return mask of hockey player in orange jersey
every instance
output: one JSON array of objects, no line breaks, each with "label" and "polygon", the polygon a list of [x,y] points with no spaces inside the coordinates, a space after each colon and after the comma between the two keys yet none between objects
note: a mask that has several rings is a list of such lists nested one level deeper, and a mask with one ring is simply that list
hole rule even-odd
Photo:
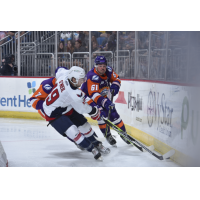
[{"label": "hockey player in orange jersey", "polygon": [[[82,85],[81,90],[85,92],[97,105],[102,107],[104,112],[106,116],[104,117],[108,117],[108,112],[111,105],[111,111],[110,120],[117,126],[121,129],[126,132],[126,130],[123,122],[116,110],[115,108],[115,104],[111,102],[109,98],[107,96],[110,89],[110,91],[114,90],[114,96],[118,93],[121,85],[121,81],[119,77],[114,71],[111,67],[107,66],[107,61],[105,57],[103,56],[97,56],[95,60],[95,66],[88,72],[87,77],[87,81]],[[106,125],[104,121],[99,119],[98,124],[100,129],[103,134],[106,138],[109,143],[109,144],[114,146],[116,145],[116,141],[112,136],[110,132],[110,128],[108,126],[108,130],[106,134]],[[122,138],[127,144],[131,144],[127,141],[122,137]]]},{"label": "hockey player in orange jersey", "polygon": [[40,85],[37,91],[34,93],[30,99],[31,104],[34,109],[38,110],[38,112],[41,116],[42,117],[45,119],[45,116],[41,109],[44,101],[48,95],[52,90],[55,84],[56,80],[56,78],[54,77],[48,79],[43,81]]}]

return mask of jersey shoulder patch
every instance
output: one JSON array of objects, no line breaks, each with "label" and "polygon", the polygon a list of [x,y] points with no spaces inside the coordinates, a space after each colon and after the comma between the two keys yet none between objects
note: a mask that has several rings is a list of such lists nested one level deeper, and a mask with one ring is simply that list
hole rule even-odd
[{"label": "jersey shoulder patch", "polygon": [[93,75],[92,78],[92,80],[97,81],[99,80],[99,76],[97,75]]},{"label": "jersey shoulder patch", "polygon": [[51,90],[52,88],[52,86],[48,84],[45,84],[43,87],[47,90]]},{"label": "jersey shoulder patch", "polygon": [[97,82],[98,83],[100,79],[99,75],[98,75],[93,71],[92,70],[88,72],[87,76],[87,80],[91,80],[93,82]]}]

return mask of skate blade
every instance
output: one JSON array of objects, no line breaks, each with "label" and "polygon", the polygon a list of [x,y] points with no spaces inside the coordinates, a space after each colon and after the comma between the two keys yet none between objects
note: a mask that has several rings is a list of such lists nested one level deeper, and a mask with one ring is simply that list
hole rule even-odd
[{"label": "skate blade", "polygon": [[117,145],[115,144],[111,146],[117,148]]}]

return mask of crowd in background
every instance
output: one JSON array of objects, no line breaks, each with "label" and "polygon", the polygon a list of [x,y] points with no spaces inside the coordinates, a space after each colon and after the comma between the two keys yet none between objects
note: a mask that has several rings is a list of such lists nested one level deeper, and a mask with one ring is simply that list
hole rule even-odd
[{"label": "crowd in background", "polygon": [[[5,42],[10,40],[12,37],[14,39],[16,35],[16,38],[19,36],[15,33],[17,33],[17,31],[0,31],[0,45],[4,44]],[[21,31],[20,33],[20,37],[21,36],[27,31]]]},{"label": "crowd in background", "polygon": [[[72,31],[68,32],[66,31],[62,31],[62,33],[60,35],[60,41],[59,48],[59,52],[71,52],[69,53],[78,52],[89,52],[89,31]],[[91,43],[92,53],[98,51],[113,51],[113,53],[116,49],[116,31],[92,31],[92,36]]]},{"label": "crowd in background", "polygon": [[[199,51],[195,50],[200,48],[200,36],[199,32],[179,31],[150,31],[119,31],[118,34],[119,38],[118,39],[118,67],[117,71],[122,78],[135,78],[164,80],[186,80],[189,66],[198,66],[199,58]],[[70,68],[73,64],[84,68],[87,72],[89,68],[89,31],[58,31],[58,45],[57,49],[58,57],[58,66],[64,66]],[[117,63],[116,59],[117,39],[117,31],[91,31],[91,42],[92,62],[97,55],[104,55],[107,59],[109,65],[116,69]],[[55,31],[27,31],[21,31],[20,34],[21,38],[20,42],[35,42],[36,53],[55,53]],[[7,57],[6,48],[2,48],[11,38],[16,45],[17,43],[17,36],[16,31],[0,31],[0,57],[0,61],[4,61],[2,56]],[[53,72],[55,64],[52,57],[42,56],[36,59],[42,61],[36,64],[39,70],[36,74],[46,76],[50,71]],[[33,65],[28,57],[24,57],[28,51],[24,51],[21,64],[21,70],[22,74],[31,76],[35,74]],[[16,53],[16,46],[13,46],[13,53]],[[31,45],[30,49],[34,50]],[[68,58],[70,54],[72,58]]]}]

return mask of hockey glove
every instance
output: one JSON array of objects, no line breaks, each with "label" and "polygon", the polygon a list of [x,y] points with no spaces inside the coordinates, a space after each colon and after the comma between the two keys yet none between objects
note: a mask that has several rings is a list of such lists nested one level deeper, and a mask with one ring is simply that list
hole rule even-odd
[{"label": "hockey glove", "polygon": [[114,96],[118,94],[119,90],[119,86],[115,84],[112,84],[110,88],[110,91],[114,90]]},{"label": "hockey glove", "polygon": [[91,114],[91,118],[94,120],[100,120],[101,118],[101,113],[99,109],[95,106],[94,108],[96,108],[96,112],[93,114]]},{"label": "hockey glove", "polygon": [[112,103],[108,98],[104,104],[104,107],[108,112],[110,107],[111,107],[111,111],[115,108],[115,104],[113,103]]}]

